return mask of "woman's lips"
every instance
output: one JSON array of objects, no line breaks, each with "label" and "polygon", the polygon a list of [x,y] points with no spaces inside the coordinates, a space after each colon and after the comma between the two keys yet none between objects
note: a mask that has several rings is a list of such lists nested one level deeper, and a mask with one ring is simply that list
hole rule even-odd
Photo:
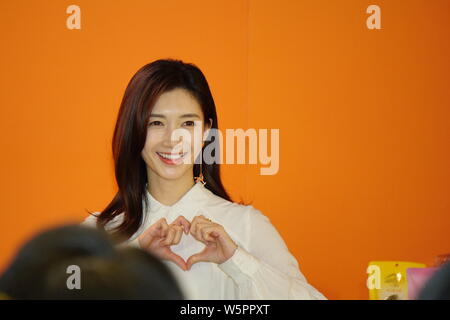
[{"label": "woman's lips", "polygon": [[166,164],[171,165],[175,165],[180,164],[186,155],[187,153],[181,154],[183,153],[176,153],[176,154],[160,152],[156,152],[156,153],[161,161]]}]

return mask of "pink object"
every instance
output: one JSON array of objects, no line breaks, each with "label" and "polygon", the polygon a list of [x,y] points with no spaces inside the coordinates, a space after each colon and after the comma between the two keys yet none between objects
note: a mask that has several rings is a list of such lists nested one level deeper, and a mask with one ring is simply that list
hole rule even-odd
[{"label": "pink object", "polygon": [[418,295],[425,284],[438,268],[433,266],[432,268],[407,268],[406,273],[407,273],[408,293],[408,300],[412,300],[416,299],[417,295]]}]

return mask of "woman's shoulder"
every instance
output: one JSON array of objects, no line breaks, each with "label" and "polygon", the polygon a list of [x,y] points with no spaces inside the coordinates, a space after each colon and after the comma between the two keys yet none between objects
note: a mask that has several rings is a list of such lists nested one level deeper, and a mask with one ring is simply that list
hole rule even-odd
[{"label": "woman's shoulder", "polygon": [[241,221],[241,223],[244,219],[246,223],[249,220],[256,219],[269,220],[269,218],[251,204],[240,203],[228,200],[211,193],[210,200],[208,203],[208,208],[222,218],[228,218],[234,221],[237,220]]},{"label": "woman's shoulder", "polygon": [[[97,222],[98,216],[102,213],[100,212],[94,212],[89,214],[80,224],[84,226],[96,228],[97,226]],[[109,230],[114,228],[118,226],[122,223],[123,218],[123,214],[120,214],[114,218],[106,224],[105,229],[105,230]]]},{"label": "woman's shoulder", "polygon": [[99,212],[93,212],[95,213],[91,213],[79,224],[81,225],[89,227],[96,227],[96,223]]},{"label": "woman's shoulder", "polygon": [[[253,204],[249,204],[239,203],[223,199],[219,197],[214,203],[212,202],[202,213],[209,218],[213,219],[213,221],[225,227],[225,228],[232,238],[241,246],[247,250],[250,250],[251,246],[251,239],[256,236],[258,238],[260,234],[257,229],[261,226],[265,228],[272,225],[268,217],[259,210],[254,207]],[[254,232],[258,232],[257,236]]]}]

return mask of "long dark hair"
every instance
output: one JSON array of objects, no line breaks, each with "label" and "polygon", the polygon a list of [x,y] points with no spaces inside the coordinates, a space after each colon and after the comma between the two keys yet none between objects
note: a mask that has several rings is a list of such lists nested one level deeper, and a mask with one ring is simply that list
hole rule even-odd
[{"label": "long dark hair", "polygon": [[[110,234],[120,242],[127,240],[138,230],[141,225],[143,217],[143,199],[148,206],[145,194],[147,181],[146,165],[141,155],[146,140],[148,120],[154,105],[161,94],[176,88],[182,88],[190,92],[200,105],[205,121],[212,119],[212,128],[218,129],[218,123],[215,104],[207,80],[199,68],[193,64],[173,59],[160,59],[146,65],[139,69],[130,81],[125,91],[121,104],[114,132],[112,145],[115,169],[115,175],[118,186],[118,191],[111,202],[98,216],[97,227],[104,229],[106,224],[115,217],[123,213],[123,219],[121,224]],[[218,196],[231,202],[231,200],[221,181],[218,163],[207,164],[202,159],[202,172],[206,183],[205,187]],[[202,151],[211,143],[219,143],[209,136],[205,142]],[[200,173],[200,164],[194,164],[194,177]],[[219,155],[215,154],[220,148],[215,148],[211,155],[217,159],[221,159]]]}]

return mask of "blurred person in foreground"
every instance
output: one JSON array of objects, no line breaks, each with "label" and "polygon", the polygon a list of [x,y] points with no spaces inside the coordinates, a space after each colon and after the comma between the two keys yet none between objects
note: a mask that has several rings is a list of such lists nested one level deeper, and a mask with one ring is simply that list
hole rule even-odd
[{"label": "blurred person in foreground", "polygon": [[417,298],[417,300],[450,300],[450,262],[448,262],[439,267],[439,268],[424,285]]},{"label": "blurred person in foreground", "polygon": [[[151,254],[136,248],[116,249],[105,232],[82,226],[65,226],[47,230],[35,236],[20,249],[9,266],[0,277],[0,298],[5,299],[138,299],[177,300],[184,299],[181,292],[169,269],[157,258]],[[75,272],[79,271],[79,287],[73,288]]]}]

